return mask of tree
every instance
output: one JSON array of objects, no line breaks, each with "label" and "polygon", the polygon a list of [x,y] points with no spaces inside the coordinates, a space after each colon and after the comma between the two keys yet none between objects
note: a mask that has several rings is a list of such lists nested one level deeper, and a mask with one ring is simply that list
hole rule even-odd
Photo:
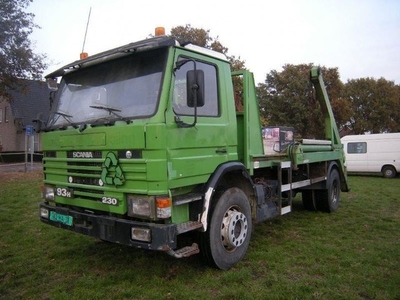
[{"label": "tree", "polygon": [[[277,125],[294,127],[296,133],[302,137],[315,138],[325,138],[324,121],[319,104],[315,97],[315,92],[309,78],[309,72],[313,65],[311,64],[302,64],[298,65],[286,64],[281,72],[274,70],[267,74],[265,82],[257,87],[257,91],[260,102],[260,110],[263,118],[264,126],[275,126]],[[339,126],[347,121],[349,112],[348,105],[340,97],[341,92],[343,85],[339,78],[338,68],[331,68],[321,67],[322,72],[336,121]]]},{"label": "tree", "polygon": [[376,133],[385,132],[396,132],[400,131],[400,87],[395,85],[393,81],[388,81],[383,78],[377,80],[373,78],[362,78],[350,80],[345,84],[343,96],[350,103],[351,115],[348,125],[355,134],[363,134],[366,132]]},{"label": "tree", "polygon": [[45,62],[46,56],[43,54],[35,54],[32,49],[32,44],[29,37],[34,28],[40,28],[33,22],[34,14],[23,12],[33,0],[0,0],[0,97],[4,97],[9,98],[9,94],[6,90],[13,89],[22,89],[21,80],[15,79],[34,79],[39,80],[44,70],[47,66]]},{"label": "tree", "polygon": [[229,56],[228,53],[228,48],[224,46],[219,42],[218,37],[214,38],[210,36],[210,30],[206,30],[198,28],[193,28],[189,23],[184,26],[178,26],[171,29],[170,35],[176,39],[182,44],[190,43],[216,51],[225,54],[230,62],[232,70],[240,70],[245,68],[245,62],[239,59],[241,57]]},{"label": "tree", "polygon": [[[192,28],[190,24],[183,26],[178,26],[171,29],[170,35],[179,41],[181,44],[192,43],[199,46],[209,48],[211,49],[211,43],[213,40],[209,35],[209,30],[200,29],[196,28]],[[224,53],[225,49],[219,49],[221,53]]]}]

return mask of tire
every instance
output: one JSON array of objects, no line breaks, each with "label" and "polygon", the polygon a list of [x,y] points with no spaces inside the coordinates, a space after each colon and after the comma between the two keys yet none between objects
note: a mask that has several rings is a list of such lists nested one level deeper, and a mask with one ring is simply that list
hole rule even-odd
[{"label": "tire", "polygon": [[303,207],[307,210],[312,211],[316,211],[317,209],[314,196],[314,190],[306,190],[302,191],[302,199]]},{"label": "tire", "polygon": [[394,167],[392,166],[387,166],[383,167],[382,171],[383,177],[388,178],[392,178],[396,177],[397,173]]},{"label": "tire", "polygon": [[327,185],[327,190],[316,190],[315,193],[316,203],[317,209],[321,211],[330,213],[335,211],[338,209],[340,200],[340,176],[338,170],[332,169],[329,175]]},{"label": "tire", "polygon": [[216,194],[214,205],[211,207],[208,228],[206,232],[201,234],[200,246],[202,255],[206,262],[211,265],[222,270],[227,270],[240,261],[244,257],[249,245],[252,229],[252,225],[251,210],[249,202],[243,191],[234,187]]}]

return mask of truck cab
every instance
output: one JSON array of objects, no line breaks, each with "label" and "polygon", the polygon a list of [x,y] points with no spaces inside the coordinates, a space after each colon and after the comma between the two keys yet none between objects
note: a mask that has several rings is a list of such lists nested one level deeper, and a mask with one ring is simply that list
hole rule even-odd
[{"label": "truck cab", "polygon": [[[331,212],[337,209],[340,190],[348,190],[340,140],[332,138],[332,128],[327,131],[329,142],[308,146],[293,142],[283,150],[271,155],[265,154],[253,76],[249,71],[231,72],[228,59],[222,54],[190,44],[181,46],[175,39],[165,36],[158,36],[110,50],[69,64],[46,76],[51,88],[51,114],[49,120],[37,128],[42,131],[44,183],[43,190],[44,201],[40,204],[40,220],[47,224],[109,241],[139,248],[163,251],[177,258],[186,257],[200,252],[209,264],[227,270],[243,258],[248,248],[253,224],[291,211],[292,197],[296,190],[303,192],[306,206]],[[195,232],[198,239],[193,244],[178,248],[178,238],[185,232]],[[314,74],[314,80],[320,83],[319,74]]]}]

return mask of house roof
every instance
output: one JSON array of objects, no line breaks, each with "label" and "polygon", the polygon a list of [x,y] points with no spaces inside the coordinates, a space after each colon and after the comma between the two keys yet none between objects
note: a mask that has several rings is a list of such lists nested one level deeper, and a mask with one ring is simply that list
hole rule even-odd
[{"label": "house roof", "polygon": [[14,118],[20,118],[22,122],[23,128],[27,125],[33,125],[32,119],[39,119],[46,121],[48,118],[50,113],[49,96],[49,90],[45,82],[30,80],[24,80],[25,87],[20,91],[10,90],[9,93],[11,96],[10,101],[11,111]]}]

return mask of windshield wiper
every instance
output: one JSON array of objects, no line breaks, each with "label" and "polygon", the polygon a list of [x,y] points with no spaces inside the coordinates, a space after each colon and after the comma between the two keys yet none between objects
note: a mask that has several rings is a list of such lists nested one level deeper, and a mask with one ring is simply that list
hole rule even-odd
[{"label": "windshield wiper", "polygon": [[[73,119],[73,116],[66,114],[62,112],[54,112],[54,114],[61,116],[69,123],[72,127],[77,128],[78,126],[74,124],[71,120],[72,117]],[[57,119],[54,123],[59,119],[57,117]]]},{"label": "windshield wiper", "polygon": [[115,116],[119,118],[119,119],[124,121],[128,124],[129,124],[129,120],[128,120],[115,112],[121,112],[121,110],[113,108],[111,108],[104,106],[90,106],[90,108],[100,109],[105,110],[110,113],[109,114],[109,115],[113,114]]}]

